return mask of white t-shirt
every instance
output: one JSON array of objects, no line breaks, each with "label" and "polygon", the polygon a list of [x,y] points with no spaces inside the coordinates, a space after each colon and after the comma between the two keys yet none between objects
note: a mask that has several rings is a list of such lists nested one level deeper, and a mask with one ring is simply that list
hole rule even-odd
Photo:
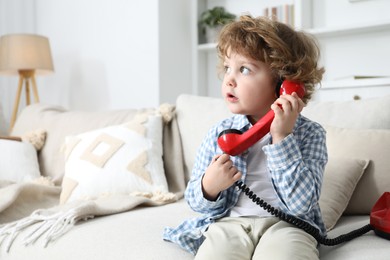
[{"label": "white t-shirt", "polygon": [[[273,186],[270,174],[267,168],[267,159],[265,154],[262,149],[269,141],[269,134],[265,136],[250,148],[247,160],[247,174],[245,184],[259,197],[272,206],[277,207],[279,200]],[[240,193],[237,204],[231,210],[230,215],[231,217],[250,216],[270,216],[272,215],[256,204],[243,192]]]}]

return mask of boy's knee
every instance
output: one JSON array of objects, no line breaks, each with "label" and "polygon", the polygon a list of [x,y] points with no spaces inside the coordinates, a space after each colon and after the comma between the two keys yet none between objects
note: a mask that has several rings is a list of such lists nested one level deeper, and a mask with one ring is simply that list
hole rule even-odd
[{"label": "boy's knee", "polygon": [[232,222],[227,223],[221,222],[219,223],[215,223],[209,226],[209,229],[205,233],[206,238],[200,247],[196,255],[195,259],[200,260],[204,260],[211,259],[209,260],[222,259],[250,259],[252,253],[254,248],[253,242],[248,234],[248,230],[246,226],[235,223],[234,225]]},{"label": "boy's knee", "polygon": [[[272,227],[264,234],[255,250],[253,259],[311,259],[319,259],[319,254],[317,246],[317,242],[313,237],[302,230],[292,226],[290,224],[283,222],[279,222]],[[264,257],[268,255],[270,258]]]}]

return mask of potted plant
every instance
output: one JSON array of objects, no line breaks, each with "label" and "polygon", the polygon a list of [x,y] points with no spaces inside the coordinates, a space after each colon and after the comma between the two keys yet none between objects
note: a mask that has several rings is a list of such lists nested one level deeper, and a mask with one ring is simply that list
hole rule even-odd
[{"label": "potted plant", "polygon": [[236,15],[226,11],[224,7],[217,6],[215,7],[207,10],[201,13],[199,22],[201,31],[204,36],[205,34],[207,42],[214,42],[221,28],[228,23],[232,21],[236,18]]}]

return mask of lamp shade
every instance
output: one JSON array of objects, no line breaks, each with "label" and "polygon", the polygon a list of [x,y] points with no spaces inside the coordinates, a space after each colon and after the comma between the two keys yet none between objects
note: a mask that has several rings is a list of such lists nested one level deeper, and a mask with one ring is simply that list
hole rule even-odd
[{"label": "lamp shade", "polygon": [[49,42],[48,38],[39,35],[27,34],[8,34],[0,37],[0,74],[11,74],[9,75],[17,74],[21,71],[33,71],[37,74],[46,74],[54,71],[52,59]]}]

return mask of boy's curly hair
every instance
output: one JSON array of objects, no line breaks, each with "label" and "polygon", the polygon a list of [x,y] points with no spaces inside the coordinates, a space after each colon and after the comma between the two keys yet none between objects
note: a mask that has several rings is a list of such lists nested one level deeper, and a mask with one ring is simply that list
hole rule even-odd
[{"label": "boy's curly hair", "polygon": [[325,71],[323,67],[319,67],[318,63],[320,52],[315,38],[301,31],[296,31],[289,26],[283,23],[275,21],[265,17],[259,17],[255,18],[249,15],[242,15],[238,21],[231,22],[224,27],[220,33],[217,48],[221,69],[224,60],[230,51],[236,52],[255,60],[259,60],[268,64],[275,78],[275,84],[281,80],[286,80],[299,81],[305,83],[306,93],[303,100],[306,104],[315,90],[315,85],[321,82],[322,76]]}]

